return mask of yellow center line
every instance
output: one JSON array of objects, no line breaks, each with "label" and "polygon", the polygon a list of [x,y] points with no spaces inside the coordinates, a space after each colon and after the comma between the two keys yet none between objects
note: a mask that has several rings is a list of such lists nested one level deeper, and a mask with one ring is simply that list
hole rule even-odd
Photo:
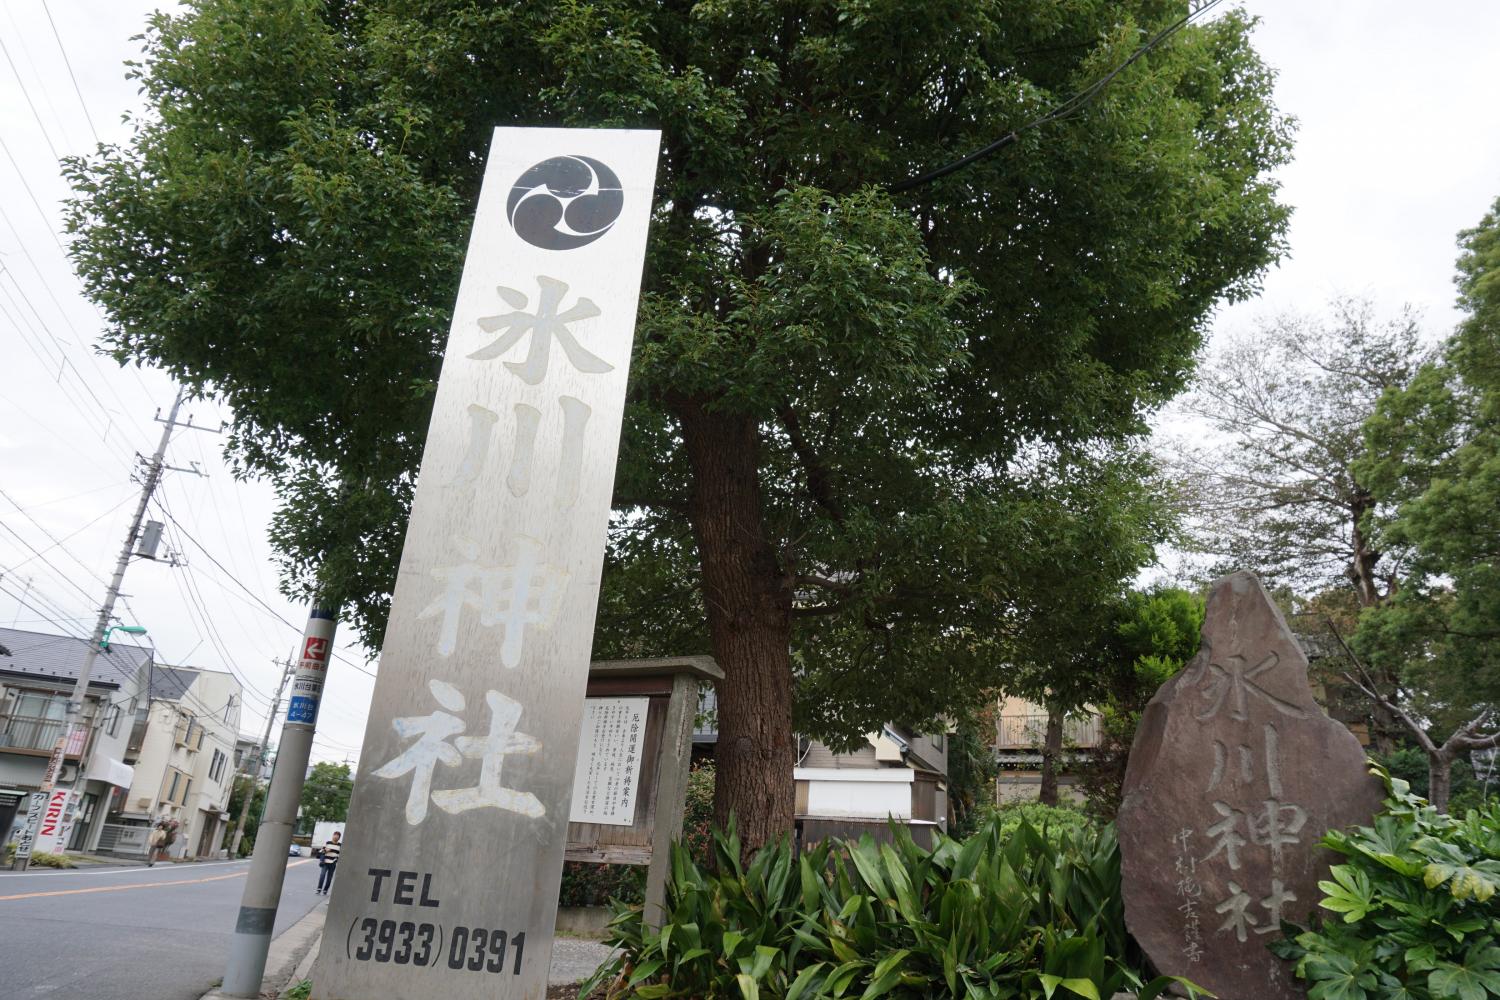
[{"label": "yellow center line", "polygon": [[[5,901],[79,894],[119,891],[124,890],[204,883],[242,877],[248,873],[248,869],[234,873],[191,879],[183,879],[158,882],[139,883],[24,893],[0,896],[0,901]],[[310,858],[294,862],[289,862],[288,868],[310,863]]]}]

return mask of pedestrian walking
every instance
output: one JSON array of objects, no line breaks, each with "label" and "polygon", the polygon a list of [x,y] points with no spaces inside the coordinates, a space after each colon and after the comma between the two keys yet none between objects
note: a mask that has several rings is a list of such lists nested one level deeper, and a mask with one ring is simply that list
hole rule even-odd
[{"label": "pedestrian walking", "polygon": [[320,851],[319,877],[318,886],[315,892],[327,895],[334,879],[334,875],[341,848],[341,833],[336,830]]},{"label": "pedestrian walking", "polygon": [[164,816],[156,824],[148,838],[148,866],[153,866],[159,857],[163,855],[175,840],[177,830],[180,824],[176,821]]}]

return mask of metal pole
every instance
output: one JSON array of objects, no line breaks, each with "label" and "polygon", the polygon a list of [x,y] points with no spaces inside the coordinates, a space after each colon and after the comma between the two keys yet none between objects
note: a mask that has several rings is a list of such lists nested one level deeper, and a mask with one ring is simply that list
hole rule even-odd
[{"label": "metal pole", "polygon": [[255,997],[259,995],[287,864],[289,850],[312,744],[319,702],[336,626],[336,610],[315,605],[310,612],[299,655],[297,668],[262,822],[257,831],[251,863],[234,932],[221,992],[232,997]]},{"label": "metal pole", "polygon": [[[251,782],[250,787],[243,802],[230,845],[229,856],[232,860],[238,856],[238,849],[243,836],[251,803],[255,796],[260,774],[263,769],[271,732],[280,708],[280,700],[292,670],[292,663],[289,659],[284,666],[282,677],[268,717],[262,740],[257,750],[253,752],[242,773],[250,774]],[[250,766],[253,760],[253,774]]]},{"label": "metal pole", "polygon": [[[82,726],[82,712],[93,667],[101,650],[117,598],[150,500],[161,478],[165,454],[186,390],[179,389],[155,451],[148,463],[141,495],[133,517],[71,697],[67,705],[63,732],[55,746],[38,793],[34,793],[25,829],[19,838],[12,870],[23,871],[28,867],[43,809],[37,808],[53,789],[64,762],[65,751],[77,731],[88,732]],[[83,783],[83,747],[79,747],[79,770],[72,784],[74,790]]]}]

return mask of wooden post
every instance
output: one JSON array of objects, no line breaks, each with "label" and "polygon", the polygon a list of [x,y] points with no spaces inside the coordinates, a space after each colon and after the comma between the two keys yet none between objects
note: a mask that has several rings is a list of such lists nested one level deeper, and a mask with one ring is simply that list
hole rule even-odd
[{"label": "wooden post", "polygon": [[[711,656],[688,656],[671,658],[593,662],[590,667],[588,695],[596,697],[625,694],[653,695],[652,717],[648,722],[648,744],[656,747],[654,766],[643,768],[641,793],[637,800],[635,823],[631,827],[569,823],[567,860],[648,865],[644,912],[647,927],[660,928],[665,916],[664,901],[672,840],[681,836],[691,758],[691,739],[697,710],[699,686],[702,681],[718,682],[724,675]],[[657,713],[665,712],[659,723]]]}]

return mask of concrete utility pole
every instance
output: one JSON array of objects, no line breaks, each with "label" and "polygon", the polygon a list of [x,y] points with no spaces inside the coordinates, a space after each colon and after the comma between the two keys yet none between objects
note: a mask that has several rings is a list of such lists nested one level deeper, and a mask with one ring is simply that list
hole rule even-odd
[{"label": "concrete utility pole", "polygon": [[[177,417],[184,399],[185,390],[179,389],[168,416],[155,452],[145,463],[146,468],[142,491],[120,554],[71,696],[66,708],[66,720],[47,767],[39,791],[33,794],[25,828],[18,838],[12,870],[23,871],[28,867],[45,803],[57,782],[68,747],[80,736],[86,741],[88,732],[82,721],[82,712],[93,667],[104,644],[125,572],[133,555],[148,505],[165,469],[165,453],[175,426],[195,426],[177,423]],[[85,764],[83,746],[78,747],[79,767],[72,785],[75,789],[82,783]]]},{"label": "concrete utility pole", "polygon": [[242,897],[221,992],[231,997],[255,997],[259,995],[311,748],[323,685],[336,627],[336,610],[314,604],[304,633],[276,763],[261,822],[256,835],[251,865]]},{"label": "concrete utility pole", "polygon": [[255,792],[267,753],[270,735],[280,708],[280,700],[292,671],[293,663],[289,658],[285,663],[283,672],[260,745],[248,758],[242,770],[242,774],[251,774],[251,786],[243,802],[232,837],[228,855],[232,859],[238,856],[238,850],[243,834],[251,804],[255,796]]}]

